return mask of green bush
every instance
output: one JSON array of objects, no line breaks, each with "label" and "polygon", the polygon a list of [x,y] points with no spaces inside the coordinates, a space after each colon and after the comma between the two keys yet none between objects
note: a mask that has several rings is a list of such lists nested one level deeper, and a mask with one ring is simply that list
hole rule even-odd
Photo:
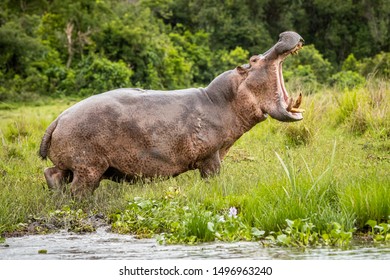
[{"label": "green bush", "polygon": [[359,71],[360,70],[361,74],[367,77],[372,76],[376,76],[385,78],[389,78],[390,76],[390,52],[380,52],[380,53],[371,58],[366,58],[362,59]]},{"label": "green bush", "polygon": [[339,88],[344,89],[351,89],[355,87],[359,87],[365,84],[366,79],[358,73],[350,70],[346,70],[348,71],[342,71],[335,74],[331,76],[330,81],[331,85],[333,85]]},{"label": "green bush", "polygon": [[133,74],[133,72],[123,61],[113,62],[104,57],[90,56],[80,62],[76,71],[68,71],[66,78],[64,91],[68,95],[86,96],[100,93],[117,88],[124,87],[131,87],[130,79]]},{"label": "green bush", "polygon": [[233,69],[237,66],[244,64],[247,64],[249,60],[249,52],[245,50],[240,47],[236,47],[235,49],[229,51],[225,49],[223,49],[214,54],[212,58],[212,69],[209,70],[213,73],[214,77],[220,74],[225,71],[232,69]]},{"label": "green bush", "polygon": [[344,61],[342,64],[342,71],[349,71],[358,72],[360,67],[360,65],[359,61],[355,58],[354,54],[350,54]]},{"label": "green bush", "polygon": [[[41,41],[32,34],[30,34],[31,30],[24,30],[21,23],[14,21],[6,23],[0,27],[0,79],[1,86],[0,89],[0,100],[12,99],[17,100],[23,100],[26,96],[31,95],[42,94],[45,90],[47,86],[47,78],[40,66],[39,62],[45,59],[45,56],[48,51],[47,47],[43,45]],[[32,24],[36,21],[37,17],[27,17],[26,20]]]},{"label": "green bush", "polygon": [[214,77],[212,70],[211,72],[212,62],[212,52],[209,46],[209,34],[202,31],[200,31],[193,33],[188,30],[182,30],[182,25],[178,25],[175,29],[175,32],[169,34],[170,39],[173,43],[176,49],[178,49],[183,58],[189,63],[191,64],[190,72],[192,76],[192,86],[197,85],[204,85],[210,82]]},{"label": "green bush", "polygon": [[326,59],[323,56],[315,47],[314,45],[308,45],[303,47],[299,54],[286,59],[285,64],[285,71],[287,76],[286,79],[290,77],[296,70],[299,65],[308,66],[312,67],[310,72],[315,76],[317,81],[321,83],[326,82],[330,74],[333,70],[331,63]]},{"label": "green bush", "polygon": [[331,63],[321,55],[314,45],[307,45],[309,46],[304,46],[303,50],[300,51],[298,55],[293,56],[286,59],[284,63],[285,66],[283,70],[284,76],[286,82],[293,91],[300,87],[305,88],[305,93],[309,94],[317,91],[318,85],[326,83],[333,70]]}]

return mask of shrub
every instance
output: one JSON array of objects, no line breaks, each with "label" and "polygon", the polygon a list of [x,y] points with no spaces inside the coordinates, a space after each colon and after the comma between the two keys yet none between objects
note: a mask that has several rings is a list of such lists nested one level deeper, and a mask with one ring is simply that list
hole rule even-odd
[{"label": "shrub", "polygon": [[361,74],[367,77],[370,76],[377,76],[385,78],[389,78],[390,76],[390,53],[388,52],[381,52],[372,58],[366,58],[362,60],[360,66],[359,65],[359,70]]},{"label": "shrub", "polygon": [[230,51],[224,50],[220,51],[217,55],[216,57],[219,62],[219,63],[214,62],[216,66],[219,66],[219,71],[218,70],[216,71],[220,73],[215,73],[216,75],[221,73],[222,72],[248,62],[248,60],[249,52],[245,50],[240,47],[236,47],[236,48]]},{"label": "shrub", "polygon": [[355,87],[358,87],[365,84],[365,78],[358,73],[350,70],[346,70],[348,71],[342,71],[335,74],[330,78],[330,84],[342,89],[351,89]]},{"label": "shrub", "polygon": [[291,83],[292,79],[297,79],[304,83],[305,88],[308,86],[316,88],[316,83],[323,83],[327,82],[328,78],[331,74],[333,70],[331,63],[321,55],[314,45],[309,45],[304,47],[302,51],[298,55],[291,57],[287,58],[285,62],[284,75],[285,81]]},{"label": "shrub", "polygon": [[358,72],[360,65],[360,64],[356,58],[355,58],[354,54],[350,54],[345,60],[342,65],[342,71],[349,71]]},{"label": "shrub", "polygon": [[66,79],[59,85],[65,94],[70,95],[86,96],[101,93],[105,91],[121,87],[127,87],[131,86],[130,79],[133,73],[133,71],[127,67],[123,61],[113,62],[103,57],[90,56],[80,62],[76,71],[68,70],[66,73]]},{"label": "shrub", "polygon": [[191,64],[191,69],[189,70],[192,76],[192,82],[196,85],[203,85],[209,83],[214,77],[214,76],[211,70],[212,64],[212,52],[209,46],[209,34],[203,31],[199,31],[195,33],[193,33],[187,30],[183,31],[181,30],[183,26],[179,24],[175,27],[175,32],[168,35],[173,44],[175,48],[179,50],[182,56],[185,60]]}]

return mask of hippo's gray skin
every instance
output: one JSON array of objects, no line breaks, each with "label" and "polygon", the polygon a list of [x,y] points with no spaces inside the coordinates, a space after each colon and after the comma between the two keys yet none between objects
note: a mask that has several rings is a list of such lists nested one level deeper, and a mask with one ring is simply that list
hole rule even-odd
[{"label": "hippo's gray skin", "polygon": [[48,156],[55,166],[44,170],[44,174],[50,188],[61,187],[71,182],[71,193],[77,197],[82,197],[93,192],[98,186],[102,179],[134,181],[140,178],[167,177],[177,175],[189,170],[199,169],[201,176],[205,177],[218,173],[220,169],[221,161],[236,140],[258,123],[266,119],[268,115],[283,122],[298,121],[302,119],[301,110],[291,107],[292,101],[284,87],[282,72],[282,63],[286,56],[299,50],[304,43],[300,35],[294,32],[285,32],[280,34],[278,42],[269,50],[262,55],[252,57],[248,64],[225,72],[214,79],[206,88],[163,91],[132,89],[118,89],[90,97],[76,104],[65,111],[49,126],[43,137],[40,149],[40,156],[44,159]]}]

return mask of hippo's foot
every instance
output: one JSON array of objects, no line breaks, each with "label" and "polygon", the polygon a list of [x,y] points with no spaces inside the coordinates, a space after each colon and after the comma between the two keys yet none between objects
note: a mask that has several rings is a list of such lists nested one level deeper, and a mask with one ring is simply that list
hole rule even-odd
[{"label": "hippo's foot", "polygon": [[202,178],[207,178],[211,176],[215,175],[219,173],[221,164],[220,160],[219,151],[218,151],[211,156],[212,157],[207,158],[202,161],[198,163],[198,168],[200,172]]},{"label": "hippo's foot", "polygon": [[101,180],[108,166],[102,166],[86,167],[75,169],[73,179],[70,189],[72,194],[75,198],[80,199],[92,194],[94,190],[98,187]]},{"label": "hippo's foot", "polygon": [[69,170],[62,170],[56,167],[53,167],[49,168],[45,168],[44,173],[49,189],[59,189],[63,190],[65,189],[65,185],[71,182],[73,178],[73,173]]}]

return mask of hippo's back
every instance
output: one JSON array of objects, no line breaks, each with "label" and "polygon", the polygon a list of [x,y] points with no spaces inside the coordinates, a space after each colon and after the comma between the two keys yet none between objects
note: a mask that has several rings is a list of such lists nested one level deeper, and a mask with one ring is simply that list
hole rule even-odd
[{"label": "hippo's back", "polygon": [[[109,165],[123,171],[128,174],[135,173],[143,173],[147,171],[135,169],[139,166],[148,166],[148,172],[159,174],[177,173],[188,167],[188,163],[183,161],[191,160],[192,135],[198,124],[197,123],[204,107],[200,98],[198,89],[193,89],[167,92],[161,91],[145,91],[134,89],[119,89],[90,97],[74,105],[62,113],[56,120],[56,126],[51,137],[51,144],[48,156],[57,166],[60,162],[65,168],[72,169],[74,165],[82,161],[89,161],[88,157],[96,157],[105,159]],[[161,171],[159,167],[164,167],[167,171]],[[178,153],[178,149],[184,150]]]}]

